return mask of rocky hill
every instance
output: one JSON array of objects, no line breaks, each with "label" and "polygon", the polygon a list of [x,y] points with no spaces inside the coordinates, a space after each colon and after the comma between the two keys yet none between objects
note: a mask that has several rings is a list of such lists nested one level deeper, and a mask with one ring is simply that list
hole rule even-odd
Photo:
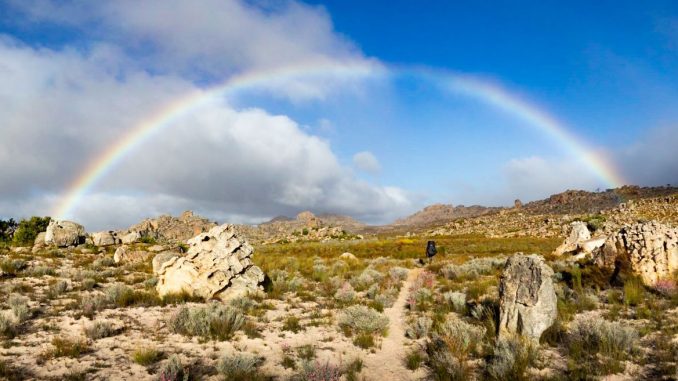
[{"label": "rocky hill", "polygon": [[[678,225],[678,191],[673,194],[647,198],[641,197],[651,194],[661,194],[663,189],[654,188],[654,191],[641,192],[630,197],[626,202],[617,204],[605,204],[613,206],[608,208],[591,208],[587,205],[578,207],[571,201],[559,205],[568,205],[567,209],[555,207],[549,200],[562,200],[559,196],[534,203],[531,210],[528,205],[523,209],[505,209],[498,212],[473,218],[463,218],[429,230],[425,234],[432,235],[478,234],[490,237],[515,237],[519,236],[552,237],[564,236],[570,223],[574,221],[585,221],[593,231],[599,230],[599,234],[609,234],[617,230],[622,226],[639,222],[654,220],[671,225]],[[591,201],[588,197],[581,198],[583,194],[577,191],[575,199]],[[564,213],[563,210],[574,210],[574,213]],[[545,214],[539,211],[546,210]],[[538,204],[538,208],[533,207]]]},{"label": "rocky hill", "polygon": [[474,217],[498,211],[503,208],[489,207],[475,205],[467,207],[463,205],[455,206],[448,204],[436,204],[425,207],[424,209],[404,218],[396,220],[392,225],[395,226],[404,226],[413,227],[430,226],[445,223],[459,218]]},{"label": "rocky hill", "polygon": [[338,240],[359,239],[363,236],[356,234],[366,226],[352,217],[330,214],[315,215],[309,211],[305,211],[298,214],[294,219],[282,216],[277,217],[269,221],[256,226],[248,225],[237,225],[236,229],[244,235],[251,241],[257,243],[295,242],[302,241],[319,241]]}]

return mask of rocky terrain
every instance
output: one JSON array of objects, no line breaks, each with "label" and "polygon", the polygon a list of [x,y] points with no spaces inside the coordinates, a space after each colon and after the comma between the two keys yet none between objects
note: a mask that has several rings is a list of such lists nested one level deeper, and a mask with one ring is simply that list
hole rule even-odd
[{"label": "rocky terrain", "polygon": [[[366,230],[361,224],[339,216],[317,216],[305,211],[293,219],[279,218],[258,226],[220,225],[189,213],[146,220],[125,230],[87,233],[82,225],[70,221],[50,220],[29,246],[0,244],[0,379],[19,380],[333,380],[678,380],[678,196],[663,189],[628,191],[608,192],[590,195],[594,201],[600,197],[603,207],[572,208],[573,203],[588,200],[588,193],[572,192],[546,200],[461,218],[403,236],[398,233],[360,236],[349,233],[344,225]],[[437,241],[438,255],[430,262],[421,260],[428,239]],[[450,216],[451,207],[442,206],[424,213]],[[609,193],[633,195],[609,203]]]}]

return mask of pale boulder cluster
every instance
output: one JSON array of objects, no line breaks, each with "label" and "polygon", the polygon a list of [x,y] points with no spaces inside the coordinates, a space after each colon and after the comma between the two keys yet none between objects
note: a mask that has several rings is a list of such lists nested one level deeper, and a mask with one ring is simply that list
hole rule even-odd
[{"label": "pale boulder cluster", "polygon": [[571,234],[555,252],[556,255],[572,255],[574,259],[590,257],[595,264],[608,270],[615,271],[621,266],[628,264],[630,269],[641,278],[647,286],[654,286],[658,281],[670,278],[674,272],[678,270],[678,229],[654,221],[624,226],[613,234],[592,238],[585,223],[579,222],[572,223]]},{"label": "pale boulder cluster", "polygon": [[[110,231],[87,234],[83,226],[72,221],[52,220],[45,233],[41,233],[33,247],[37,250],[47,246],[72,247],[88,243],[98,246],[107,246],[118,245],[113,257],[115,263],[136,263],[145,261],[152,257],[153,270],[158,280],[157,289],[160,296],[176,293],[183,293],[206,299],[218,298],[226,300],[251,292],[263,289],[261,285],[265,277],[263,271],[252,263],[253,248],[247,241],[239,236],[234,225],[225,224],[220,226],[186,212],[179,219],[166,216],[151,220],[146,220],[123,232]],[[155,245],[141,249],[131,244],[139,241],[141,237],[159,238],[165,241],[176,241],[195,232],[200,233],[187,241],[189,248],[184,255],[178,251],[167,251],[164,245]],[[201,233],[207,225],[211,227],[208,232]]]}]

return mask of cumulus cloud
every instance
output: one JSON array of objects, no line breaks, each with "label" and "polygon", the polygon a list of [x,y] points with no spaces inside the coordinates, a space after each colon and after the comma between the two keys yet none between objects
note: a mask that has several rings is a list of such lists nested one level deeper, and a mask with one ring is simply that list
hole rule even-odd
[{"label": "cumulus cloud", "polygon": [[[284,115],[273,115],[262,109],[236,109],[225,99],[216,98],[157,133],[122,160],[72,211],[72,216],[92,230],[126,226],[144,217],[193,209],[215,219],[237,222],[254,222],[279,214],[294,214],[303,209],[348,214],[371,221],[389,219],[411,208],[407,193],[397,188],[374,185],[355,178],[350,169],[340,165],[329,142],[303,130],[295,121]],[[0,41],[0,99],[6,107],[0,108],[2,139],[0,143],[0,216],[47,215],[54,209],[70,183],[94,160],[115,143],[131,128],[179,98],[204,91],[189,79],[173,73],[153,74],[129,63],[130,56],[110,44],[99,44],[85,50],[37,48],[4,36]]]},{"label": "cumulus cloud", "polygon": [[[315,67],[323,67],[321,76],[306,75],[303,81],[293,76],[276,76],[263,81],[260,86],[276,96],[286,96],[298,101],[314,98],[324,98],[332,90],[364,77],[381,67],[376,61],[367,59],[350,41],[335,32],[330,18],[324,8],[295,1],[284,1],[268,3],[255,3],[243,1],[206,0],[197,2],[181,0],[167,0],[95,2],[32,0],[13,1],[15,8],[35,21],[53,23],[72,28],[93,38],[94,43],[106,43],[118,47],[133,59],[128,63],[141,69],[158,73],[175,74],[204,83],[221,82],[236,74],[255,72],[264,73],[284,68],[301,67],[300,72],[308,72]],[[346,71],[341,65],[361,68]]]},{"label": "cumulus cloud", "polygon": [[381,166],[378,160],[371,152],[367,151],[357,152],[353,157],[353,163],[355,167],[363,171],[373,174],[379,173],[381,170]]}]

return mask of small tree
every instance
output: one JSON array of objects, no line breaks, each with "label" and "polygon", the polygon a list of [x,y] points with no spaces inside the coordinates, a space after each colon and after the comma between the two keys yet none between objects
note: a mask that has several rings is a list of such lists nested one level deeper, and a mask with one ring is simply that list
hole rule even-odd
[{"label": "small tree", "polygon": [[9,220],[0,220],[0,242],[7,242],[11,241],[15,231],[18,225],[14,219],[10,218]]},{"label": "small tree", "polygon": [[51,220],[51,217],[40,217],[34,216],[29,219],[22,219],[19,223],[14,233],[12,241],[14,245],[21,246],[32,245],[37,235],[41,232],[45,232]]}]

